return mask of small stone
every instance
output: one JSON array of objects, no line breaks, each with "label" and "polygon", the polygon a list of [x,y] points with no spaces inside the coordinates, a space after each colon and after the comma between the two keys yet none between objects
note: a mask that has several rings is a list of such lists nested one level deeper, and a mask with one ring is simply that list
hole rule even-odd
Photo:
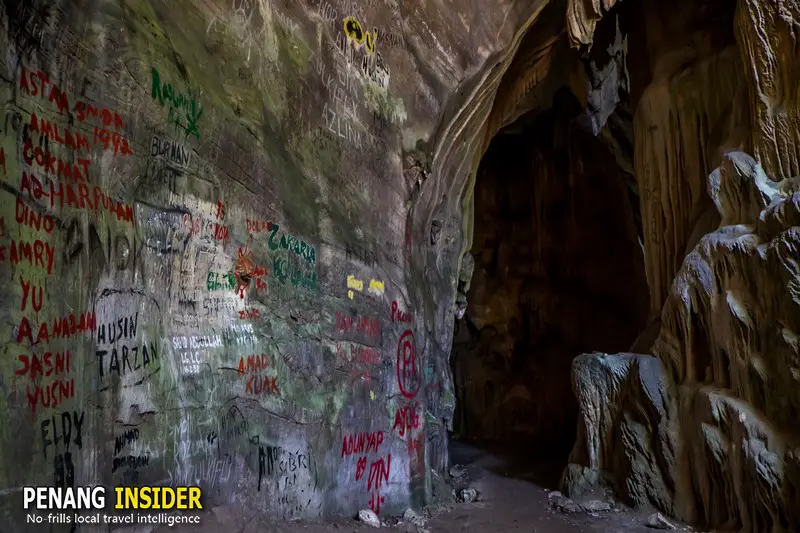
[{"label": "small stone", "polygon": [[670,530],[675,529],[675,526],[667,520],[664,516],[659,513],[652,513],[648,518],[645,525],[648,527],[656,529],[666,529]]},{"label": "small stone", "polygon": [[575,513],[580,511],[582,508],[570,499],[565,497],[560,498],[556,498],[552,501],[552,505],[563,513]]},{"label": "small stone", "polygon": [[471,503],[477,500],[477,491],[471,487],[466,489],[462,489],[460,493],[460,500],[466,503]]},{"label": "small stone", "polygon": [[596,500],[592,500],[580,505],[584,510],[588,512],[603,512],[610,511],[613,507],[607,502]]},{"label": "small stone", "polygon": [[552,491],[548,493],[548,500],[550,500],[554,498],[562,498],[564,497],[562,493],[559,491]]},{"label": "small stone", "polygon": [[590,512],[589,515],[595,518],[599,518],[601,516],[598,513]]},{"label": "small stone", "polygon": [[368,525],[372,527],[379,528],[381,527],[381,523],[377,515],[371,510],[367,509],[359,510],[358,516],[361,521]]},{"label": "small stone", "polygon": [[454,466],[450,468],[449,472],[451,477],[456,478],[463,477],[466,473],[466,472],[463,468],[458,465],[454,465]]},{"label": "small stone", "polygon": [[426,521],[423,517],[419,515],[414,511],[408,507],[403,515],[403,520],[412,524],[417,527],[421,527],[425,526]]}]

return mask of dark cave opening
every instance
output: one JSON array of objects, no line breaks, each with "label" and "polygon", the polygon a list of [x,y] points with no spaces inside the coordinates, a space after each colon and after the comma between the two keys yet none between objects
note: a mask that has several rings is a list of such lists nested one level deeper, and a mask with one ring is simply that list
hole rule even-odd
[{"label": "dark cave opening", "polygon": [[467,308],[463,318],[456,321],[452,361],[457,398],[453,438],[490,445],[519,445],[545,450],[548,461],[564,467],[576,433],[577,407],[570,378],[572,359],[584,352],[599,351],[611,353],[628,351],[647,322],[649,300],[638,220],[638,198],[631,190],[632,177],[622,169],[608,147],[585,127],[580,102],[566,89],[558,91],[549,110],[523,116],[493,139],[480,164],[475,189],[475,212],[473,245],[474,271],[467,294]]}]

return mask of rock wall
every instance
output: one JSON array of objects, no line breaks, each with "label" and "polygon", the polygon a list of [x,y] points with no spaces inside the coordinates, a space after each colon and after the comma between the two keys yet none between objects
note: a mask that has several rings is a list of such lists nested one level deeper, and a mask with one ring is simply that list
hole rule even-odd
[{"label": "rock wall", "polygon": [[[636,170],[640,190],[652,311],[661,329],[649,355],[584,355],[573,364],[573,382],[581,409],[578,438],[564,480],[565,488],[574,494],[603,483],[633,504],[652,504],[706,528],[782,532],[800,529],[798,510],[797,422],[798,418],[797,365],[798,270],[796,263],[799,219],[796,170],[797,103],[790,86],[796,86],[796,35],[797,7],[796,3],[739,1],[735,7],[712,2],[695,6],[716,29],[702,30],[691,9],[668,8],[673,14],[648,27],[651,81],[641,93],[635,118]],[[594,26],[575,24],[576,42],[587,43],[585,30]],[[688,34],[689,47],[675,47],[674,36]],[[643,9],[654,21],[661,8],[649,3]]]},{"label": "rock wall", "polygon": [[427,502],[430,496],[430,468],[447,463],[447,431],[454,404],[448,359],[461,241],[461,193],[469,176],[447,161],[453,129],[478,74],[501,62],[536,9],[502,2],[476,7],[456,2],[427,3],[234,0],[230,2],[64,0],[3,2],[0,69],[3,110],[0,140],[0,260],[3,351],[0,508],[9,532],[27,531],[19,512],[22,485],[200,484],[208,507],[234,505],[238,512],[281,518],[321,518],[354,513],[365,506],[387,514]]}]

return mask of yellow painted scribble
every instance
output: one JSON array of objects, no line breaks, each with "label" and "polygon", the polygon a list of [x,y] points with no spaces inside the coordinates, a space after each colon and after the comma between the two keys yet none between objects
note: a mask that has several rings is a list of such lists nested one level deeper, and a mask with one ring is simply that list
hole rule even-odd
[{"label": "yellow painted scribble", "polygon": [[364,37],[364,33],[361,25],[358,20],[354,17],[346,17],[344,20],[344,30],[346,35],[351,39],[355,41],[360,44],[363,43]]},{"label": "yellow painted scribble", "polygon": [[350,39],[354,41],[359,45],[364,44],[367,51],[370,55],[374,55],[376,51],[376,47],[378,36],[377,28],[373,28],[372,32],[367,31],[365,32],[361,24],[356,18],[351,16],[344,19],[344,31],[346,36]]},{"label": "yellow painted scribble", "polygon": [[385,285],[383,281],[379,281],[374,279],[371,279],[368,291],[374,294],[378,295],[382,295],[384,292]]},{"label": "yellow painted scribble", "polygon": [[362,293],[363,289],[364,283],[361,279],[356,279],[353,274],[347,276],[347,283],[348,293],[348,297],[352,300],[354,295],[352,290],[356,290]]},{"label": "yellow painted scribble", "polygon": [[365,39],[366,41],[365,46],[367,51],[370,55],[374,55],[376,51],[377,38],[378,38],[377,28],[373,28],[372,32],[365,32]]}]

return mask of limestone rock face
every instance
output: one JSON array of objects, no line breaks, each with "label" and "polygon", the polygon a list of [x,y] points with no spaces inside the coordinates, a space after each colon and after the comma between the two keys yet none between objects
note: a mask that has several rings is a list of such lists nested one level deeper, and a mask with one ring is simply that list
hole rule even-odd
[{"label": "limestone rock face", "polygon": [[715,528],[731,527],[745,531],[793,531],[800,527],[795,488],[800,483],[797,454],[798,444],[796,426],[800,410],[800,396],[797,392],[800,358],[797,287],[800,273],[794,260],[800,247],[800,199],[794,180],[771,182],[751,156],[731,152],[709,178],[709,194],[729,224],[703,237],[684,262],[674,282],[663,311],[661,332],[653,347],[658,359],[648,355],[583,355],[573,362],[573,380],[580,407],[579,435],[564,477],[564,488],[574,494],[604,483],[635,504],[651,503],[686,520]]},{"label": "limestone rock face", "polygon": [[516,48],[520,33],[541,7],[505,0],[473,5],[469,2],[285,1],[84,1],[4,1],[0,7],[0,128],[0,312],[2,407],[0,499],[5,532],[27,532],[20,487],[34,485],[199,485],[209,508],[234,507],[233,515],[291,519],[352,515],[365,508],[384,514],[423,504],[430,498],[430,470],[445,466],[454,401],[449,359],[462,237],[461,193],[467,178],[452,161],[469,161],[471,152],[447,153],[464,146],[445,131],[476,139],[494,92],[484,93],[484,114],[469,113],[475,123],[467,134],[453,125],[476,83]]},{"label": "limestone rock face", "polygon": [[652,505],[671,513],[674,503],[676,434],[673,425],[675,421],[675,404],[668,394],[668,379],[659,360],[651,355],[635,354],[607,354],[595,352],[576,357],[572,364],[573,387],[579,403],[578,435],[562,480],[563,489],[573,498],[598,487],[605,487],[631,505]]},{"label": "limestone rock face", "polygon": [[[746,163],[738,167],[739,173],[719,171],[728,181],[741,183],[737,200],[750,195],[750,205],[765,207],[757,219],[741,220],[739,225],[723,227],[705,237],[687,257],[664,308],[662,332],[654,347],[669,375],[679,407],[677,419],[682,444],[678,459],[677,511],[688,519],[718,527],[728,524],[740,525],[743,531],[792,531],[800,527],[795,488],[800,482],[796,453],[800,396],[797,391],[800,350],[796,332],[799,326],[797,286],[800,274],[794,259],[800,246],[798,195],[787,191],[789,183],[780,184],[784,191],[766,199],[759,187],[764,174],[752,160],[735,153],[727,159]],[[728,214],[731,209],[728,198],[715,197]]]}]

